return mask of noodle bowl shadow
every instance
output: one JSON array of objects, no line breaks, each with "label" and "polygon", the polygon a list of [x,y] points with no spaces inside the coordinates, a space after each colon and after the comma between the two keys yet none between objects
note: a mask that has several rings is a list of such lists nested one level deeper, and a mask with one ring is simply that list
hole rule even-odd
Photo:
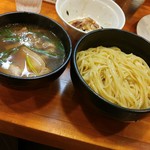
[{"label": "noodle bowl shadow", "polygon": [[112,118],[116,119],[120,121],[136,121],[140,119],[150,112],[150,108],[146,109],[135,109],[125,108],[110,102],[106,99],[100,96],[91,89],[83,79],[80,73],[79,72],[76,60],[77,51],[78,52],[82,50],[87,50],[88,48],[102,46],[106,47],[110,47],[115,46],[121,49],[121,51],[125,52],[126,53],[132,53],[144,59],[149,66],[150,66],[150,43],[144,39],[132,33],[117,29],[102,29],[104,30],[100,30],[94,31],[82,37],[78,42],[73,52],[72,58],[71,61],[71,69],[70,74],[71,72],[71,77],[74,87],[78,92],[82,98],[86,101],[88,100],[98,107],[100,111],[101,111],[108,116]]},{"label": "noodle bowl shadow", "polygon": [[1,72],[0,73],[0,83],[10,88],[21,89],[31,89],[40,88],[44,86],[46,86],[56,79],[63,73],[66,68],[71,56],[72,51],[72,47],[70,38],[66,31],[56,22],[49,18],[41,15],[40,14],[24,12],[10,12],[12,13],[8,13],[0,15],[0,27],[10,24],[16,24],[16,23],[20,24],[35,25],[37,26],[45,29],[52,32],[53,33],[60,39],[64,47],[65,51],[65,57],[63,63],[59,66],[53,71],[49,73],[34,77],[32,77],[24,78],[6,74]]}]

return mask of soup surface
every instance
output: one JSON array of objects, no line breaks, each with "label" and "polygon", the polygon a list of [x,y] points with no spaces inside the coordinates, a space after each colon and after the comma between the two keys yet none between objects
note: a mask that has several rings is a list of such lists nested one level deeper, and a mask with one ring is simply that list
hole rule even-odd
[{"label": "soup surface", "polygon": [[0,72],[1,72],[15,76],[23,77],[25,78],[38,76],[51,72],[57,68],[64,62],[65,56],[65,52],[64,47],[62,43],[58,37],[53,33],[52,32],[37,26],[22,24],[11,24],[0,28]]}]

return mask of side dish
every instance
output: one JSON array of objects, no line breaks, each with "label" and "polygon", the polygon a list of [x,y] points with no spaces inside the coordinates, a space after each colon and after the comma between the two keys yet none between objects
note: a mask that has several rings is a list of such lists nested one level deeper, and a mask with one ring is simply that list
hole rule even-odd
[{"label": "side dish", "polygon": [[76,19],[69,22],[71,25],[83,31],[90,31],[102,28],[102,27],[99,26],[92,18],[88,17],[86,18],[80,19]]}]

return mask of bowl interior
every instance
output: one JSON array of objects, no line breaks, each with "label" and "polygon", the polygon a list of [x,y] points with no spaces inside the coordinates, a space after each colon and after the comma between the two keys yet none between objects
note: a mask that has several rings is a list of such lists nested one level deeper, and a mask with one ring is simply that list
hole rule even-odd
[{"label": "bowl interior", "polygon": [[86,17],[90,17],[96,21],[99,25],[105,28],[117,28],[121,29],[124,25],[125,21],[125,17],[123,12],[119,6],[114,2],[110,0],[104,0],[106,1],[100,0],[61,0],[57,0],[56,5],[56,9],[59,15],[63,21],[69,25],[68,22],[72,20]]},{"label": "bowl interior", "polygon": [[133,33],[131,33],[118,29],[102,29],[104,30],[99,30],[89,33],[80,39],[75,48],[74,55],[75,56],[78,51],[85,50],[91,47],[103,46],[107,47],[116,46],[126,53],[132,53],[144,59],[148,64],[150,67],[150,47],[150,43],[143,38],[142,38],[138,36]]},{"label": "bowl interior", "polygon": [[[16,23],[36,25],[38,26],[46,29],[53,32],[61,41],[63,43],[65,50],[65,52],[66,56],[64,61],[62,65],[60,66],[55,70],[49,73],[48,74],[52,74],[56,73],[59,70],[65,66],[68,62],[71,56],[72,49],[71,42],[70,38],[66,31],[56,22],[51,19],[41,15],[33,13],[21,12],[13,12],[15,13],[11,13],[5,14],[0,16],[0,27],[3,26],[10,24],[16,24]],[[36,76],[38,77],[33,77],[36,78],[41,78],[41,77],[42,76]],[[42,77],[48,75],[46,74],[45,73]],[[15,77],[18,78],[20,77]]]}]

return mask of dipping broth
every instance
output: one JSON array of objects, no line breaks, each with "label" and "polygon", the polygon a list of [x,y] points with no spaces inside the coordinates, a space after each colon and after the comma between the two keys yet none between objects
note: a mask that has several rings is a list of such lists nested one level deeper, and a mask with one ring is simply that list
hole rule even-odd
[{"label": "dipping broth", "polygon": [[53,71],[60,66],[64,62],[65,56],[65,52],[64,47],[62,43],[55,34],[48,30],[38,27],[39,26],[20,24],[11,24],[0,28],[0,72],[15,76],[24,77],[22,78],[33,77],[43,75]]}]

